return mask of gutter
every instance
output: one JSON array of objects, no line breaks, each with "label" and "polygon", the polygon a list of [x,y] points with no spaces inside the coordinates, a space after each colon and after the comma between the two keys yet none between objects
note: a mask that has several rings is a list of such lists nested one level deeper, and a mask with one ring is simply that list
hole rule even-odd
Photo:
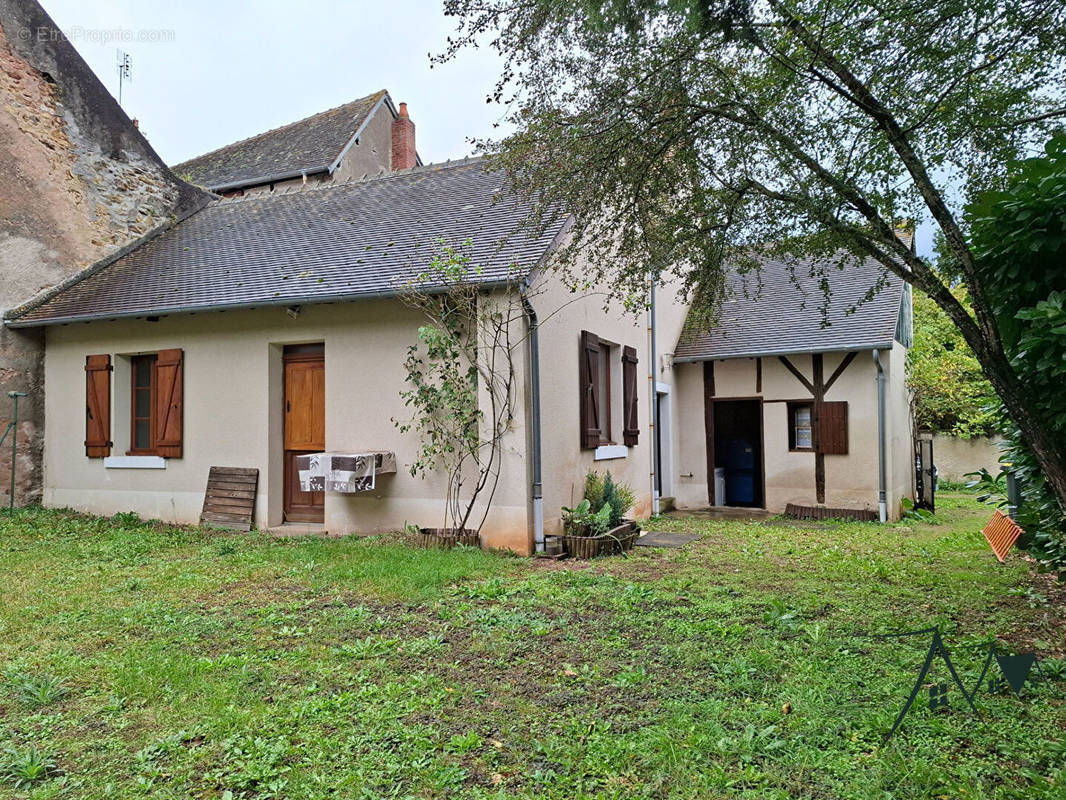
[{"label": "gutter", "polygon": [[656,308],[655,277],[654,272],[649,276],[649,363],[648,369],[649,385],[649,421],[651,462],[650,467],[650,481],[652,504],[652,515],[658,515],[660,511],[660,499],[656,480],[660,457],[656,424],[657,393],[656,386],[657,343],[656,332]]},{"label": "gutter", "polygon": [[837,353],[862,352],[879,349],[891,349],[893,340],[889,339],[882,343],[872,344],[861,346],[828,347],[821,345],[798,349],[787,349],[756,351],[737,353],[729,353],[683,356],[676,355],[671,359],[672,363],[701,363],[706,361],[748,358],[768,358],[780,356],[833,352]]},{"label": "gutter", "polygon": [[879,512],[879,519],[881,523],[887,523],[887,467],[886,463],[887,451],[885,415],[885,373],[878,349],[873,349],[872,356],[877,372],[877,406],[878,440],[879,482],[878,504]]},{"label": "gutter", "polygon": [[521,299],[529,327],[528,352],[530,363],[531,427],[532,471],[533,471],[531,492],[532,496],[535,552],[543,554],[545,547],[543,505],[540,387],[538,319],[535,311],[527,296],[528,282],[524,280],[520,288]]},{"label": "gutter", "polygon": [[[63,317],[53,317],[41,320],[3,319],[3,327],[24,328],[105,320],[110,321],[151,316],[160,316],[228,311],[233,310],[253,310],[257,308],[323,304],[339,302],[353,302],[366,299],[394,298],[402,294],[406,287],[369,292],[337,294],[303,297],[273,298],[261,300],[246,300],[220,304],[167,307]],[[483,289],[497,289],[510,287],[515,284],[513,279],[487,282],[478,285]],[[430,294],[442,293],[446,287],[419,287],[420,291]]]},{"label": "gutter", "polygon": [[204,187],[208,192],[219,193],[259,185],[277,182],[330,172],[328,164],[314,167],[305,168],[269,176],[243,180],[238,182],[213,185]]}]

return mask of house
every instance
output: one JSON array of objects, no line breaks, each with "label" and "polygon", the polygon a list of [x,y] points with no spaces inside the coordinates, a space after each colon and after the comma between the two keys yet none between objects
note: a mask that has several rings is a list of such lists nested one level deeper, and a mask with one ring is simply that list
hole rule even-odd
[{"label": "house", "polygon": [[287,189],[310,182],[320,184],[366,178],[394,170],[406,169],[422,164],[415,147],[415,127],[404,102],[396,106],[387,91],[383,90],[301,120],[231,144],[173,166],[173,172],[188,182],[223,196],[236,196]]},{"label": "house", "polygon": [[[392,173],[349,183],[299,186],[296,190],[220,199],[196,213],[9,313],[6,325],[14,329],[43,328],[46,346],[45,504],[105,513],[131,509],[145,516],[194,523],[199,517],[208,469],[215,465],[257,467],[261,472],[255,522],[265,529],[296,521],[330,533],[393,530],[408,521],[431,526],[438,520],[444,490],[438,480],[414,478],[402,468],[378,478],[375,491],[356,495],[300,492],[294,458],[316,451],[394,452],[398,466],[413,462],[418,441],[399,432],[394,420],[402,417],[403,360],[422,319],[399,299],[402,288],[424,271],[440,240],[474,242],[469,254],[487,293],[514,288],[516,275],[533,281],[565,233],[565,220],[537,236],[523,230],[527,208],[501,194],[503,180],[474,159]],[[599,464],[643,492],[638,512],[649,513],[651,497],[646,478],[650,449],[637,421],[637,367],[647,359],[645,327],[640,319],[603,312],[601,297],[572,300],[565,286],[549,281],[530,301],[544,321],[538,328],[542,403],[543,503],[548,530],[558,525],[560,507],[578,500],[586,471]],[[483,534],[486,543],[528,553],[533,547],[530,390],[524,382],[501,466],[500,485]],[[595,447],[578,448],[579,333],[582,329],[597,331],[604,418]],[[519,375],[528,375],[528,346],[521,351]]]},{"label": "house", "polygon": [[[663,491],[682,509],[716,505],[760,508],[780,514],[790,509],[801,514],[897,519],[902,498],[913,497],[914,453],[911,408],[905,378],[905,357],[912,338],[910,288],[871,259],[824,268],[811,261],[784,262],[764,257],[757,272],[732,272],[718,323],[709,327],[693,315],[681,323],[672,352],[664,358],[660,379],[671,388],[670,414],[678,421],[664,456],[663,479],[674,479]],[[823,279],[832,289],[828,299],[823,290]]]},{"label": "house", "polygon": [[[635,516],[649,516],[666,497],[683,509],[720,505],[894,518],[909,490],[913,459],[903,364],[909,329],[909,293],[870,261],[831,273],[832,298],[823,299],[816,267],[765,260],[759,273],[735,273],[718,325],[706,326],[671,284],[652,287],[647,311],[627,313],[598,294],[574,295],[550,267],[570,232],[565,216],[540,231],[526,226],[530,210],[480,158],[421,166],[408,114],[382,92],[175,167],[217,193],[4,314],[4,331],[44,342],[43,503],[104,514],[130,510],[147,517],[194,524],[199,518],[211,466],[257,468],[254,521],[261,528],[341,534],[394,530],[408,523],[435,527],[442,518],[445,478],[410,474],[420,442],[396,424],[404,420],[405,358],[424,319],[403,299],[413,282],[433,292],[423,273],[443,241],[469,256],[486,307],[519,293],[525,310],[515,337],[515,412],[501,442],[497,489],[484,513],[483,544],[530,553],[561,528],[561,507],[578,503],[587,471],[605,469],[635,490]],[[381,455],[381,473],[355,491],[309,491],[301,479],[301,458],[318,453]]]}]

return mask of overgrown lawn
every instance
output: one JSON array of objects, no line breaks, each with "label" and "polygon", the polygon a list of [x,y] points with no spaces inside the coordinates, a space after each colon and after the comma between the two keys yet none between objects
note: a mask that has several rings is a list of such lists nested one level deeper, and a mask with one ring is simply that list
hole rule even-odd
[{"label": "overgrown lawn", "polygon": [[[942,495],[936,524],[911,521],[888,527],[858,523],[727,522],[675,517],[655,521],[656,528],[703,534],[684,550],[638,550],[631,556],[581,564],[542,562],[477,551],[421,551],[390,539],[282,540],[172,528],[121,516],[107,520],[38,509],[0,517],[0,749],[0,796],[44,798],[717,798],[1060,798],[1066,796],[1066,672],[1059,661],[1045,661],[1053,680],[1024,695],[977,693],[980,720],[952,687],[948,713],[929,713],[925,688],[893,741],[880,745],[918,675],[929,637],[885,641],[870,635],[940,625],[964,683],[972,688],[983,662],[979,642],[998,636],[1007,648],[1034,648],[1046,659],[1063,655],[1061,594],[1016,556],[999,566],[978,531],[990,512],[964,494]],[[928,683],[951,680],[938,666]]]}]

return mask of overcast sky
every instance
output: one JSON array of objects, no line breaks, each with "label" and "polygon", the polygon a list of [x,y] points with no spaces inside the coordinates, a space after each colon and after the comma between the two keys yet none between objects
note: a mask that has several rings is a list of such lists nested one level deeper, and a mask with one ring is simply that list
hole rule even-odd
[{"label": "overcast sky", "polygon": [[[499,62],[488,48],[466,51],[452,64],[430,68],[428,53],[440,51],[455,23],[444,17],[440,0],[91,0],[40,0],[108,89],[117,96],[116,48],[124,49],[133,59],[132,83],[123,85],[123,108],[140,121],[142,131],[169,165],[386,88],[396,102],[407,102],[416,127],[417,147],[425,163],[464,157],[472,151],[467,138],[495,136],[503,108],[484,101],[499,73]],[[116,29],[134,41],[105,41]]]}]

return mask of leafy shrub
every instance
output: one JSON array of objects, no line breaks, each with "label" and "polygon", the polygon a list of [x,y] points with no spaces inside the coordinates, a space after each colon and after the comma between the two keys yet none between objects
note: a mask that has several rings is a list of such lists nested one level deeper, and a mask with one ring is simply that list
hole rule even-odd
[{"label": "leafy shrub", "polygon": [[593,471],[586,475],[584,491],[584,497],[590,504],[593,513],[597,513],[605,507],[610,507],[609,522],[609,528],[614,528],[621,524],[625,514],[635,503],[635,496],[631,488],[624,484],[619,484],[614,481],[609,471],[602,475]]},{"label": "leafy shrub", "polygon": [[[915,420],[919,428],[967,439],[995,434],[999,430],[998,400],[979,363],[959,330],[942,309],[920,291],[915,291],[913,298],[914,341],[906,356],[907,382],[913,394]],[[969,307],[970,302],[963,286],[957,286],[951,291],[963,305]]]},{"label": "leafy shrub", "polygon": [[593,512],[591,502],[585,498],[576,508],[562,507],[564,527],[569,535],[578,536],[599,536],[605,534],[610,528],[611,506],[603,505],[597,512]]}]

